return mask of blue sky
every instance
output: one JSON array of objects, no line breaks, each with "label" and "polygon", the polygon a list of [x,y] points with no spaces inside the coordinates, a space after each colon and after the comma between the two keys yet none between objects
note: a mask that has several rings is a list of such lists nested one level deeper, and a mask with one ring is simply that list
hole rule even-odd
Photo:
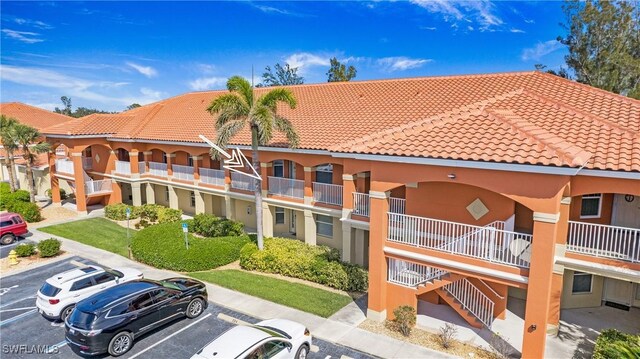
[{"label": "blue sky", "polygon": [[476,2],[415,0],[411,1],[311,2],[1,2],[1,34],[0,81],[2,102],[19,101],[50,109],[60,105],[59,97],[65,95],[71,97],[74,105],[114,111],[120,111],[133,102],[144,104],[190,91],[224,88],[226,78],[236,74],[250,78],[253,65],[257,82],[265,66],[286,62],[297,67],[307,83],[325,82],[329,59],[333,56],[358,68],[356,80],[458,74],[532,70],[537,62],[553,68],[561,67],[566,49],[554,40],[564,32],[558,24],[564,20],[560,2]]}]

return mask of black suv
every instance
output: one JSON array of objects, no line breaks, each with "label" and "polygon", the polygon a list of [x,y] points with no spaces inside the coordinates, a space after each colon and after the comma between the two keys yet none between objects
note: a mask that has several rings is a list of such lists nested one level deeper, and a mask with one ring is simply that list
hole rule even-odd
[{"label": "black suv", "polygon": [[196,318],[207,308],[207,294],[205,284],[189,278],[170,278],[161,281],[143,280],[129,282],[114,286],[80,301],[65,322],[66,340],[75,352],[85,355],[94,355],[108,352],[111,356],[118,356],[127,352],[132,346],[135,338],[180,317]]}]

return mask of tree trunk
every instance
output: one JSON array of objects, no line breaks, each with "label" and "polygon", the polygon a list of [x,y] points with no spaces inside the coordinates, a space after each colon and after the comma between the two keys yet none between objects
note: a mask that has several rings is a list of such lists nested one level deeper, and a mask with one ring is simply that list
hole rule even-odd
[{"label": "tree trunk", "polygon": [[[263,250],[264,246],[263,239],[263,227],[262,204],[262,184],[262,180],[255,180],[255,186],[254,190],[255,196],[255,209],[257,229],[257,243],[259,250]],[[251,130],[252,132],[252,160],[254,169],[260,174],[261,169],[260,167],[258,151],[258,138],[257,127],[252,126]]]},{"label": "tree trunk", "polygon": [[35,204],[35,189],[33,177],[32,163],[32,159],[30,155],[29,158],[25,158],[26,172],[26,179],[28,183],[28,185],[30,196],[30,201]]},{"label": "tree trunk", "polygon": [[7,152],[6,155],[5,160],[5,164],[7,168],[7,172],[9,177],[9,181],[10,187],[11,192],[15,192],[16,188],[16,183],[14,175],[15,166],[14,166],[12,158],[13,155]]}]

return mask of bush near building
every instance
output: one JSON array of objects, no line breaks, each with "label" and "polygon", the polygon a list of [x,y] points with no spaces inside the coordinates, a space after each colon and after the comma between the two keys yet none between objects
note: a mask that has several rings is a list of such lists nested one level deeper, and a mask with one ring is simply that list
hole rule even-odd
[{"label": "bush near building", "polygon": [[633,335],[621,332],[615,329],[606,329],[601,332],[596,341],[592,359],[635,358],[640,357],[640,335]]},{"label": "bush near building", "polygon": [[18,257],[28,257],[36,253],[36,248],[35,244],[29,243],[24,243],[16,246],[15,249],[16,253]]},{"label": "bush near building", "polygon": [[340,255],[338,251],[325,246],[311,246],[297,240],[281,238],[266,238],[264,242],[264,250],[259,251],[255,243],[248,243],[242,250],[240,256],[240,265],[245,269],[279,274],[291,277],[307,280],[341,290],[356,292],[365,292],[368,287],[368,272],[362,267],[340,261]]},{"label": "bush near building", "polygon": [[17,190],[11,193],[9,184],[2,182],[4,183],[0,183],[0,210],[5,210],[19,214],[28,222],[38,222],[42,220],[40,209],[37,204],[30,202],[30,195],[28,191],[24,190]]},{"label": "bush near building", "polygon": [[199,214],[194,216],[193,220],[188,222],[189,224],[189,231],[207,237],[236,236],[241,236],[244,232],[244,225],[242,222],[229,220],[209,214]]},{"label": "bush near building", "polygon": [[405,305],[397,307],[393,312],[395,318],[387,324],[394,330],[399,332],[405,336],[409,336],[412,330],[416,323],[416,318],[417,316],[416,309],[411,306]]},{"label": "bush near building", "polygon": [[[60,195],[61,200],[63,200],[67,199],[67,194],[65,190],[61,188],[59,189]],[[50,198],[52,198],[52,194],[51,189],[47,189],[46,191],[46,195]]]},{"label": "bush near building", "polygon": [[180,222],[173,222],[154,225],[139,231],[133,238],[131,249],[135,259],[143,263],[159,268],[180,271],[201,271],[216,268],[238,260],[241,248],[251,241],[247,235],[209,238],[194,237],[190,232],[187,236],[189,244],[189,249],[185,247],[184,235]]},{"label": "bush near building", "polygon": [[51,238],[42,241],[38,243],[37,248],[38,248],[39,256],[43,258],[57,256],[60,252],[61,242],[55,238]]},{"label": "bush near building", "polygon": [[172,209],[161,205],[153,204],[147,204],[140,206],[133,206],[121,203],[116,204],[112,204],[105,207],[105,217],[110,219],[119,221],[127,219],[126,214],[127,209],[131,210],[129,219],[135,219],[140,218],[140,222],[136,224],[136,228],[144,228],[157,223],[167,223],[179,221],[182,215],[182,211],[178,209]]}]

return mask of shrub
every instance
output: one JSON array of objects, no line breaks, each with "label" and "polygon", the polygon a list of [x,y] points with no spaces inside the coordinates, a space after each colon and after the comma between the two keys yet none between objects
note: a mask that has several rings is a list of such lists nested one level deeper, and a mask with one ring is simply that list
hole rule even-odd
[{"label": "shrub", "polygon": [[[65,190],[61,188],[59,189],[60,195],[61,200],[63,200],[67,199],[67,195]],[[46,191],[46,195],[50,198],[52,198],[52,193],[51,189],[49,189]]]},{"label": "shrub", "polygon": [[158,268],[168,269],[178,271],[201,271],[215,268],[238,260],[242,247],[251,240],[246,236],[239,236],[212,238],[197,238],[188,233],[189,249],[185,246],[183,233],[179,222],[173,222],[155,225],[141,230],[132,239],[132,252],[135,259]]},{"label": "shrub", "polygon": [[148,221],[149,222],[156,222],[158,219],[158,214],[159,208],[162,208],[163,206],[155,204],[146,204],[139,207],[139,209],[140,217]]},{"label": "shrub", "polygon": [[168,223],[180,221],[182,216],[182,210],[176,209],[172,209],[167,207],[159,206],[157,213],[157,223]]},{"label": "shrub", "polygon": [[601,332],[597,339],[593,353],[593,359],[625,358],[634,353],[638,353],[640,350],[640,336],[623,333],[615,329],[606,329]]},{"label": "shrub", "polygon": [[405,336],[409,336],[412,330],[416,323],[416,311],[413,307],[406,305],[397,307],[394,311],[394,316],[393,323],[396,330]]},{"label": "shrub", "polygon": [[55,238],[51,238],[42,241],[38,243],[37,247],[39,252],[40,257],[51,257],[56,255],[60,253],[61,242]]},{"label": "shrub", "polygon": [[138,218],[139,214],[134,210],[133,206],[121,203],[112,204],[105,206],[105,217],[114,220],[127,220],[126,214],[126,210],[129,209],[131,210],[130,219]]},{"label": "shrub", "polygon": [[234,236],[238,236],[244,234],[244,226],[242,222],[233,221],[217,217],[210,214],[199,214],[193,217],[193,221],[188,222],[190,231],[206,237]]},{"label": "shrub", "polygon": [[5,209],[12,212],[9,208],[12,204],[17,202],[19,203],[30,202],[30,193],[25,190],[16,190],[15,192],[11,192],[8,184],[4,183],[2,184],[6,184],[0,191],[0,209]]},{"label": "shrub", "polygon": [[6,204],[6,209],[10,212],[20,213],[26,222],[38,222],[42,220],[40,209],[38,205],[34,203],[28,202],[12,201]]},{"label": "shrub", "polygon": [[15,247],[15,250],[18,257],[28,257],[34,254],[35,252],[35,244],[29,243],[23,243]]},{"label": "shrub", "polygon": [[443,348],[447,349],[451,347],[454,343],[457,333],[457,329],[452,323],[446,323],[439,329],[438,338]]},{"label": "shrub", "polygon": [[342,290],[363,292],[367,290],[368,284],[368,278],[367,271],[359,266],[340,262],[338,251],[325,246],[311,246],[296,240],[280,238],[266,238],[264,250],[259,251],[255,243],[246,244],[240,254],[240,265],[245,269],[279,274],[291,277],[303,279],[325,285]]}]

